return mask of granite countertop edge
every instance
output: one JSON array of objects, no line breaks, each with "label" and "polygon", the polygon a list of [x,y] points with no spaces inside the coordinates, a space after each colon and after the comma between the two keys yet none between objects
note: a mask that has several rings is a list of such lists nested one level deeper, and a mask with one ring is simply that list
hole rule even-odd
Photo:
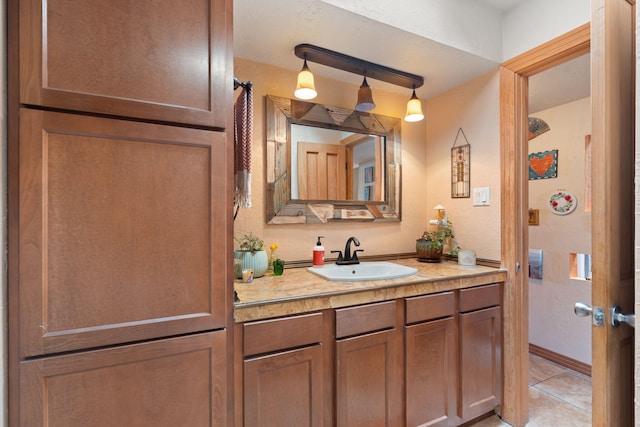
[{"label": "granite countertop edge", "polygon": [[256,279],[251,283],[233,282],[237,300],[234,305],[234,319],[237,323],[336,308],[428,294],[498,282],[503,282],[506,278],[506,270],[498,268],[482,266],[461,266],[454,262],[448,261],[432,264],[418,262],[414,259],[404,259],[393,262],[416,268],[418,272],[411,276],[385,280],[338,282],[326,280],[310,272],[305,268],[286,269],[283,276],[274,276],[269,272],[264,276]]}]

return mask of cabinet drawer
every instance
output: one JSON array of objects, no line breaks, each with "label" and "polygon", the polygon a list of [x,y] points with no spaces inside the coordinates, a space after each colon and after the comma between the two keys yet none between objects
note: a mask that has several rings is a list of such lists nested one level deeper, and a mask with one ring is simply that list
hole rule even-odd
[{"label": "cabinet drawer", "polygon": [[454,292],[445,292],[436,294],[414,297],[406,299],[406,324],[410,324],[454,315],[455,309],[455,297]]},{"label": "cabinet drawer", "polygon": [[302,346],[321,342],[323,329],[323,313],[312,313],[310,314],[248,323],[244,325],[244,356],[249,356]]},{"label": "cabinet drawer", "polygon": [[479,287],[460,290],[460,312],[466,312],[476,310],[501,304],[501,289],[500,284],[494,284],[490,285],[482,286]]},{"label": "cabinet drawer", "polygon": [[395,301],[386,301],[386,302],[371,304],[340,309],[336,309],[336,338],[341,338],[389,328],[394,328],[396,325],[396,305]]}]

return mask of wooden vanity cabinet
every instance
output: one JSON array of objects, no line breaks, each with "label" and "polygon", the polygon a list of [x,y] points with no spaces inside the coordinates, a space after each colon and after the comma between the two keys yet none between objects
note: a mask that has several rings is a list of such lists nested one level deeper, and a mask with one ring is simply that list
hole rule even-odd
[{"label": "wooden vanity cabinet", "polygon": [[501,288],[500,283],[472,288],[459,290],[460,367],[459,416],[462,422],[466,422],[495,409],[501,403],[502,347]]},{"label": "wooden vanity cabinet", "polygon": [[402,396],[402,372],[403,372],[401,319],[398,319],[398,313],[402,314],[402,300],[397,300],[351,307],[336,310],[336,426],[341,427],[382,426],[395,427],[403,424]]},{"label": "wooden vanity cabinet", "polygon": [[236,412],[236,425],[253,426],[318,426],[359,427],[363,426],[454,427],[494,411],[501,401],[501,284],[490,284],[477,287],[326,310],[322,312],[236,324],[237,353],[245,355],[237,358],[237,371],[245,380],[238,379],[236,402],[242,410]]},{"label": "wooden vanity cabinet", "polygon": [[406,427],[420,426],[445,427],[454,425],[456,421],[456,402],[458,371],[457,354],[456,301],[455,292],[447,292],[410,298],[406,298],[405,357]]},{"label": "wooden vanity cabinet", "polygon": [[244,353],[243,368],[243,394],[244,404],[243,419],[240,425],[247,427],[285,426],[316,427],[332,425],[329,417],[325,422],[325,411],[331,412],[331,404],[325,404],[325,356],[323,343],[325,331],[323,313],[313,313],[302,315],[247,323],[243,325],[243,349]]}]

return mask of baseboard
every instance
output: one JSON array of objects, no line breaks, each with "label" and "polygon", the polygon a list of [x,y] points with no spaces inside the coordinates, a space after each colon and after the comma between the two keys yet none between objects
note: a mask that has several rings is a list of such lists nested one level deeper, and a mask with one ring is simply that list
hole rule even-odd
[{"label": "baseboard", "polygon": [[584,363],[560,354],[533,344],[529,344],[529,352],[537,356],[544,358],[557,364],[588,376],[591,376],[591,365]]}]

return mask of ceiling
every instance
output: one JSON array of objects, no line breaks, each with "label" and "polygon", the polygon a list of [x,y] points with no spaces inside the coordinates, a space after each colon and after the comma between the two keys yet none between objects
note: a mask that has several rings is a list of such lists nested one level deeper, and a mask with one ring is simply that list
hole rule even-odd
[{"label": "ceiling", "polygon": [[[491,59],[489,55],[472,54],[469,49],[456,48],[420,35],[408,22],[406,30],[383,13],[376,18],[372,5],[370,11],[368,2],[345,2],[349,7],[356,5],[362,9],[357,13],[334,5],[338,0],[279,0],[275,1],[234,0],[234,56],[298,71],[301,67],[301,60],[294,55],[294,47],[304,42],[425,77],[425,84],[415,91],[423,101],[442,93],[498,67],[502,59]],[[574,61],[530,79],[530,111],[534,112],[587,96],[589,76],[588,59]],[[310,62],[309,67],[315,75],[358,85],[362,82],[360,76]],[[465,0],[476,2],[475,8],[482,7],[498,17],[525,0]],[[368,78],[374,94],[376,89],[409,94],[408,89]],[[425,0],[402,0],[401,3],[393,2],[394,6],[407,5]],[[502,46],[496,46],[501,53]]]}]

